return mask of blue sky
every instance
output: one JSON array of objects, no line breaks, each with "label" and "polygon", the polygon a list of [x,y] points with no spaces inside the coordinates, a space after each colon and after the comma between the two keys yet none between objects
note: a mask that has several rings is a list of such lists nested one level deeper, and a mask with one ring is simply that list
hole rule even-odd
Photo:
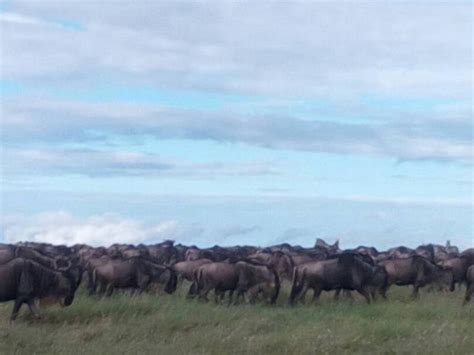
[{"label": "blue sky", "polygon": [[36,240],[71,244],[75,243],[152,242],[168,238],[201,245],[250,243],[264,245],[285,241],[311,246],[317,236],[340,241],[346,247],[369,243],[381,248],[402,244],[443,243],[449,239],[463,247],[473,246],[472,45],[472,4],[464,1],[451,4],[419,2],[308,3],[288,4],[265,2],[203,4],[191,2],[133,4],[117,1],[76,3],[9,1],[0,5],[2,165],[0,238],[7,241]]}]

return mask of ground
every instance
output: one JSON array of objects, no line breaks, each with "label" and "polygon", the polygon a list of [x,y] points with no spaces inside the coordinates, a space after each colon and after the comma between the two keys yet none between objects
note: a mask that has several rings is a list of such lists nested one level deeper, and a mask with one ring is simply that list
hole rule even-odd
[{"label": "ground", "polygon": [[378,301],[368,306],[359,295],[352,301],[344,299],[337,302],[332,300],[332,295],[325,295],[319,304],[309,304],[290,307],[286,305],[287,289],[283,292],[277,305],[245,305],[231,306],[185,300],[183,288],[175,295],[144,295],[131,297],[127,294],[114,294],[111,299],[100,300],[86,296],[82,290],[71,307],[65,308],[51,307],[43,310],[43,319],[33,320],[26,307],[14,325],[9,327],[8,320],[12,303],[0,304],[0,354],[65,353],[123,354],[128,353],[178,354],[275,353],[305,354],[310,353],[405,353],[474,354],[474,303],[461,307],[463,289],[450,293],[422,293],[418,300],[412,301],[408,288],[394,288],[389,291],[389,301]]}]

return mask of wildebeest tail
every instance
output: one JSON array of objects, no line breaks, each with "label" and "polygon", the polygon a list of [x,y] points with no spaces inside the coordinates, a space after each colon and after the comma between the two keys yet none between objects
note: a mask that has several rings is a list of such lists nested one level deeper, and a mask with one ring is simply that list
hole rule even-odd
[{"label": "wildebeest tail", "polygon": [[278,298],[280,290],[281,284],[280,278],[278,274],[274,268],[270,268],[274,276],[275,291],[271,298],[271,304],[274,304]]},{"label": "wildebeest tail", "polygon": [[193,276],[193,281],[190,287],[188,292],[188,296],[192,297],[197,295],[200,287],[199,286],[199,281],[200,277],[199,274],[200,270],[198,269],[194,271]]},{"label": "wildebeest tail", "polygon": [[169,293],[170,294],[174,292],[176,290],[177,286],[177,278],[178,280],[177,273],[171,268],[167,268],[170,274],[168,281],[166,285],[165,292]]},{"label": "wildebeest tail", "polygon": [[292,287],[291,290],[289,302],[292,305],[296,297],[301,291],[303,287],[304,281],[304,270],[303,273],[302,278],[299,283],[298,280],[298,276],[299,278],[298,271],[298,267],[295,267],[293,273]]},{"label": "wildebeest tail", "polygon": [[97,277],[97,272],[96,268],[93,268],[91,272],[90,270],[88,273],[89,277],[89,292],[90,294],[94,294],[96,292],[98,284],[96,283],[98,282]]}]

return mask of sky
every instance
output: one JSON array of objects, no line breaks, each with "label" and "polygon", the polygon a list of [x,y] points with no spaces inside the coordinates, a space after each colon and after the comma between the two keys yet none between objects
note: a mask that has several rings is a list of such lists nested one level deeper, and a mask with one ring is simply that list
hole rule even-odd
[{"label": "sky", "polygon": [[318,237],[348,248],[363,244],[382,249],[398,245],[443,244],[448,240],[462,248],[473,247],[473,52],[473,10],[471,1],[315,1],[311,2],[231,1],[208,2],[48,1],[0,1],[0,110],[1,127],[0,242],[35,241],[66,244],[154,243],[167,239],[200,246],[248,244],[264,246],[283,242],[311,246]]}]

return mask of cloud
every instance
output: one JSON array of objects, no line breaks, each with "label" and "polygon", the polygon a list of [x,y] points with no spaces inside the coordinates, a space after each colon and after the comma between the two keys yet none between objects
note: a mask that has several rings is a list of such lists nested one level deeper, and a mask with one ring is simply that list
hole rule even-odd
[{"label": "cloud", "polygon": [[249,176],[276,175],[280,173],[275,163],[269,162],[247,161],[235,163],[212,162],[202,163],[197,163],[184,160],[176,160],[166,159],[157,154],[132,151],[105,151],[90,149],[3,149],[2,158],[10,163],[3,168],[3,175],[29,175],[33,170],[36,174],[51,175],[81,175],[93,177],[133,176],[154,177],[176,177],[183,176],[195,178],[211,178],[219,176]]},{"label": "cloud", "polygon": [[[164,89],[249,95],[262,95],[265,99],[217,110],[186,109],[149,104],[48,99],[41,88],[35,93],[2,102],[2,138],[12,144],[37,142],[50,143],[105,141],[110,135],[143,136],[242,143],[272,149],[395,157],[398,161],[425,160],[472,162],[472,99],[471,94],[472,54],[470,45],[472,18],[469,4],[366,2],[337,4],[321,2],[299,4],[271,3],[175,3],[132,4],[118,1],[113,8],[89,2],[76,2],[58,5],[17,1],[0,14],[2,26],[2,77],[25,84],[60,85],[56,91],[67,88],[80,94],[101,83],[110,83],[133,89],[142,85]],[[329,105],[309,110],[303,118],[291,112],[294,98],[330,101]],[[413,103],[418,100],[427,106],[417,110],[403,110],[403,102]],[[361,104],[360,98],[374,95],[393,100],[372,100],[371,104]],[[75,23],[81,30],[71,30],[65,23]]]},{"label": "cloud", "polygon": [[260,230],[261,229],[259,226],[255,225],[251,226],[247,226],[234,225],[222,229],[217,233],[224,239],[237,236],[247,235]]},{"label": "cloud", "polygon": [[312,239],[316,240],[316,237],[312,237],[316,234],[312,230],[302,227],[295,227],[293,228],[289,228],[283,231],[283,233],[279,236],[270,241],[270,244],[290,243],[299,244],[307,244],[308,240],[312,240]]},{"label": "cloud", "polygon": [[108,214],[97,215],[86,218],[78,218],[68,213],[62,211],[43,213],[27,217],[23,216],[11,216],[3,217],[1,225],[5,242],[12,243],[23,241],[29,241],[71,245],[81,243],[97,246],[102,245],[106,246],[115,243],[131,243],[135,244],[147,242],[156,242],[168,239],[184,239],[188,233],[197,234],[197,230],[181,225],[176,221],[170,220],[153,225],[146,225],[139,221]]},{"label": "cloud", "polygon": [[[7,50],[2,63],[3,74],[6,78],[81,81],[85,77],[120,78],[126,81],[145,82],[178,88],[198,88],[232,92],[261,93],[276,95],[351,95],[354,91],[398,93],[428,93],[446,96],[469,96],[472,58],[469,42],[472,21],[469,3],[461,4],[388,2],[340,3],[320,2],[293,4],[277,2],[267,3],[243,2],[202,4],[198,2],[138,4],[116,1],[113,7],[93,3],[73,2],[52,5],[38,2],[16,1],[7,13],[2,13],[3,48]],[[78,22],[82,31],[71,31],[47,20],[52,18]]]},{"label": "cloud", "polygon": [[364,123],[331,122],[319,119],[309,119],[277,114],[247,114],[221,110],[184,109],[141,103],[101,103],[60,100],[31,100],[27,102],[14,99],[5,101],[3,106],[4,116],[2,126],[6,142],[12,144],[20,142],[46,143],[107,141],[108,137],[118,135],[129,137],[153,137],[157,139],[165,139],[169,138],[199,140],[209,140],[219,142],[242,143],[272,149],[336,153],[393,157],[400,161],[417,160],[458,161],[462,163],[472,163],[473,156],[472,145],[472,121],[468,119],[458,120],[451,124],[442,119],[430,120],[415,117],[410,121],[371,121]]}]

